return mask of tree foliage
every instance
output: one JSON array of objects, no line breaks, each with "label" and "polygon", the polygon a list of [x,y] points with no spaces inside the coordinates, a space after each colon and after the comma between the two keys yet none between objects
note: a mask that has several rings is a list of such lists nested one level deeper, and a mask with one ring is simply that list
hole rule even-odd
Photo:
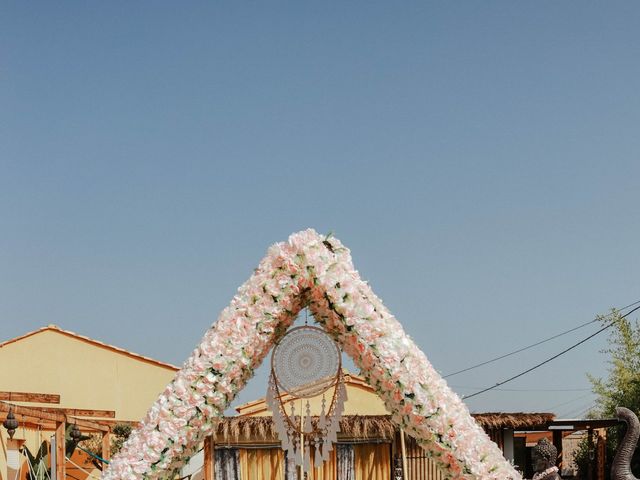
[{"label": "tree foliage", "polygon": [[[113,428],[111,432],[110,446],[111,454],[114,455],[121,449],[123,444],[128,438],[132,430],[131,424],[118,423]],[[82,443],[83,447],[94,455],[99,457],[102,453],[102,443],[101,436],[97,435],[91,435],[93,436]],[[94,457],[91,457],[90,460],[96,468],[103,471],[103,466],[101,462]]]},{"label": "tree foliage", "polygon": [[640,410],[640,327],[637,321],[631,321],[622,317],[617,310],[613,310],[611,315],[599,318],[605,324],[613,323],[609,339],[609,347],[602,352],[610,356],[609,361],[608,377],[603,379],[589,376],[594,392],[597,396],[597,405],[593,413],[602,416],[613,417],[617,406],[625,406],[638,414]]},{"label": "tree foliage", "polygon": [[[622,316],[619,311],[613,309],[609,315],[599,317],[600,322],[605,326],[611,324],[607,348],[601,352],[608,356],[608,375],[604,378],[598,378],[592,375],[588,375],[594,392],[597,396],[595,407],[587,415],[592,418],[611,418],[616,416],[616,407],[623,406],[628,408],[640,416],[640,326],[637,321],[632,321]],[[607,433],[607,463],[605,470],[608,479],[611,462],[619,441],[624,433],[623,428],[615,427],[609,429]],[[585,440],[578,448],[575,459],[581,474],[580,478],[584,476],[584,471],[594,454],[590,449]],[[632,463],[632,469],[636,477],[640,472],[640,452],[637,448]]]}]

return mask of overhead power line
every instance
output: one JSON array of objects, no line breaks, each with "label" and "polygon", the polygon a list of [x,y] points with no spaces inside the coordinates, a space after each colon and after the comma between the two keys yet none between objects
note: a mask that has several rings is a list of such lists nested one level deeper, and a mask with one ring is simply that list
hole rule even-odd
[{"label": "overhead power line", "polygon": [[[495,390],[499,391],[518,392],[586,392],[590,392],[593,390],[590,388],[544,388],[524,389],[502,388],[496,388]],[[453,388],[477,390],[485,387],[471,386],[466,386],[449,384],[449,386]]]},{"label": "overhead power line", "polygon": [[597,331],[555,355],[537,364],[522,372],[496,384],[469,395],[463,397],[463,399],[471,398],[497,388],[522,376],[550,362],[581,345],[602,332],[606,330],[615,324],[620,320],[625,318],[632,313],[640,309],[639,305],[619,318],[609,323]]},{"label": "overhead power line", "polygon": [[[451,373],[444,375],[443,378],[447,378],[472,370],[495,362],[522,352],[540,345],[570,333],[599,321],[600,318],[596,318],[565,331],[526,346],[505,354],[499,356]],[[640,304],[640,300],[633,303],[617,309],[619,311],[623,311],[630,307]]]},{"label": "overhead power line", "polygon": [[593,408],[597,405],[592,401],[591,402],[583,403],[579,407],[571,409],[572,410],[565,411],[557,416],[557,418],[563,418],[565,419],[575,417],[579,418],[582,417]]},{"label": "overhead power line", "polygon": [[[594,393],[589,393],[587,394],[572,398],[572,399],[558,403],[544,409],[544,411],[553,411],[560,407],[570,404],[588,397],[593,397]],[[593,401],[592,399],[590,403],[594,402]]]}]

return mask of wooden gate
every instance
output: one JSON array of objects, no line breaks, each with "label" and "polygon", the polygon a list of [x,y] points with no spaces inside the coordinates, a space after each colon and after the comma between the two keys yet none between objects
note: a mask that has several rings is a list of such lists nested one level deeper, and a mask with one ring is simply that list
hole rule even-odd
[{"label": "wooden gate", "polygon": [[413,438],[406,436],[407,473],[406,480],[442,480],[443,476],[440,470],[432,460],[426,456],[426,452],[419,446]]}]

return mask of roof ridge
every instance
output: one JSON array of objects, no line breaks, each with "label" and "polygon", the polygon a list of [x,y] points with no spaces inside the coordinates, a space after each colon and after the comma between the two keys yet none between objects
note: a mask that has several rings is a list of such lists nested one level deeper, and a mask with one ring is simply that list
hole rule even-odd
[{"label": "roof ridge", "polygon": [[[357,374],[348,371],[347,369],[343,368],[344,385],[356,385],[364,387],[374,393],[376,393],[374,388],[367,383],[365,378]],[[266,396],[263,396],[256,399],[248,401],[234,407],[232,408],[238,412],[244,409],[250,408],[262,404],[266,405]],[[281,396],[287,400],[284,401],[289,401],[289,394],[282,392]]]},{"label": "roof ridge", "polygon": [[180,368],[170,363],[165,362],[112,345],[72,331],[63,329],[57,325],[53,324],[48,325],[0,343],[0,349],[10,344],[17,342],[34,335],[47,331],[52,331],[64,335],[104,348],[126,355],[130,357],[177,371]]}]

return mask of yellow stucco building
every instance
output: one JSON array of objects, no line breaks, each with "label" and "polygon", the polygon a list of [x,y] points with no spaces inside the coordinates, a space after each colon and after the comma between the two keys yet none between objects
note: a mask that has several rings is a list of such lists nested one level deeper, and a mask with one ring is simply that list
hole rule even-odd
[{"label": "yellow stucco building", "polygon": [[60,395],[60,404],[55,407],[83,409],[111,410],[116,412],[115,418],[119,420],[139,421],[179,369],[175,366],[124,350],[60,328],[54,325],[50,325],[0,344],[0,363],[4,366],[0,371],[0,390],[8,391],[48,393]]},{"label": "yellow stucco building", "polygon": [[[14,404],[30,407],[43,407],[53,409],[100,411],[108,415],[103,419],[112,424],[119,421],[137,421],[144,417],[145,413],[178,370],[176,366],[149,358],[60,328],[53,324],[40,329],[0,343],[0,393]],[[21,421],[20,415],[15,415],[20,425],[14,437],[24,439],[28,448],[34,453],[42,441],[50,438],[53,432],[45,430],[32,422],[28,425]],[[53,404],[20,402],[8,397],[8,392],[23,392],[59,395],[59,403]],[[0,427],[2,449],[0,449],[0,480],[5,480],[7,461],[7,431]],[[100,412],[96,413],[95,419],[100,419]]]},{"label": "yellow stucco building", "polygon": [[[368,385],[364,379],[345,371],[344,376],[344,382],[347,392],[347,399],[344,404],[343,416],[358,415],[387,415],[389,414],[383,402],[373,389]],[[239,416],[271,416],[272,414],[268,409],[264,397],[260,399],[245,403],[235,408]],[[318,395],[309,399],[311,411],[315,412],[319,412],[321,407],[322,395]],[[326,398],[331,399],[333,392],[333,387],[325,393]],[[283,403],[287,404],[290,400],[288,395],[283,395]]]}]

